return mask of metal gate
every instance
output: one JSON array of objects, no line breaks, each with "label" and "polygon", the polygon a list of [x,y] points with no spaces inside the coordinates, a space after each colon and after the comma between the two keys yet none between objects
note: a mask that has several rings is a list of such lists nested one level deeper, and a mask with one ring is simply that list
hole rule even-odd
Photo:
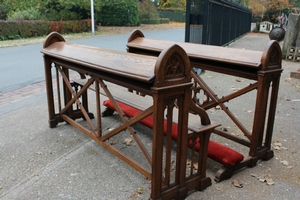
[{"label": "metal gate", "polygon": [[187,0],[186,15],[186,24],[185,41],[188,42],[221,46],[225,45],[239,37],[250,31],[251,23],[251,18],[252,14],[251,10],[247,8],[231,2],[231,0]]}]

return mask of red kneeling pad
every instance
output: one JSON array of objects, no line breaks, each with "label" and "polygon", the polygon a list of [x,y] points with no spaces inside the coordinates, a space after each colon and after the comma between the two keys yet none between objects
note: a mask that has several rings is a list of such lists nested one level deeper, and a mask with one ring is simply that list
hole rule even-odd
[{"label": "red kneeling pad", "polygon": [[[244,156],[238,152],[230,148],[220,144],[211,140],[209,141],[208,150],[208,157],[214,160],[223,164],[228,167],[231,167],[238,163],[240,163],[244,158]],[[119,106],[126,116],[131,117],[133,117],[137,115],[143,111],[118,101],[117,102]],[[140,123],[146,126],[151,129],[153,128],[153,116],[151,115],[141,120]],[[178,128],[177,124],[173,123],[172,128],[172,138],[173,140],[177,140],[177,132]],[[107,107],[112,110],[115,110],[114,106],[110,100],[103,101],[103,105]],[[198,151],[200,147],[200,143],[198,142],[197,141],[195,148],[196,151]],[[164,124],[164,134],[166,134],[166,126],[167,122],[165,119]],[[191,147],[191,142],[189,145],[190,149]]]}]

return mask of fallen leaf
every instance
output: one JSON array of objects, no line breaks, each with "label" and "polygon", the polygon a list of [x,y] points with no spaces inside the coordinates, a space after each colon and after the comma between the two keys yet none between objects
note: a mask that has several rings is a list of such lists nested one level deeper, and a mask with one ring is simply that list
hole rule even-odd
[{"label": "fallen leaf", "polygon": [[236,88],[232,87],[231,90],[235,92],[240,90],[240,88]]},{"label": "fallen leaf", "polygon": [[133,199],[134,199],[138,197],[138,193],[137,192],[133,194],[129,197]]},{"label": "fallen leaf", "polygon": [[239,78],[235,80],[238,82],[241,82],[241,79]]},{"label": "fallen leaf", "polygon": [[283,143],[278,142],[275,142],[274,145],[276,146],[280,146],[281,148],[282,144]]},{"label": "fallen leaf", "polygon": [[42,155],[42,152],[36,152],[37,155]]},{"label": "fallen leaf", "polygon": [[270,179],[267,179],[266,183],[267,181],[267,185],[274,185],[274,182],[272,178],[268,178]]},{"label": "fallen leaf", "polygon": [[266,179],[264,178],[259,178],[258,180],[261,182],[266,182]]},{"label": "fallen leaf", "polygon": [[117,142],[114,141],[110,142],[110,145],[115,145],[116,143]]},{"label": "fallen leaf", "polygon": [[193,168],[196,170],[198,170],[198,163],[194,163]]},{"label": "fallen leaf", "polygon": [[39,174],[34,174],[34,176],[39,176]]},{"label": "fallen leaf", "polygon": [[125,138],[123,142],[125,144],[128,146],[130,146],[132,141],[132,138]]},{"label": "fallen leaf", "polygon": [[289,162],[285,160],[280,162],[282,163],[282,164],[286,166],[290,165],[289,164]]},{"label": "fallen leaf", "polygon": [[191,160],[187,160],[187,164],[186,162],[187,165],[191,165]]},{"label": "fallen leaf", "polygon": [[281,147],[279,146],[274,146],[274,149],[277,150],[281,150]]},{"label": "fallen leaf", "polygon": [[242,188],[243,186],[243,184],[238,180],[236,179],[232,181],[232,183],[235,187]]},{"label": "fallen leaf", "polygon": [[216,188],[216,190],[220,191],[224,191],[220,188]]},{"label": "fallen leaf", "polygon": [[223,127],[222,126],[221,130],[227,132],[228,131],[227,128]]},{"label": "fallen leaf", "polygon": [[144,191],[145,190],[141,187],[139,187],[137,193],[142,194]]}]

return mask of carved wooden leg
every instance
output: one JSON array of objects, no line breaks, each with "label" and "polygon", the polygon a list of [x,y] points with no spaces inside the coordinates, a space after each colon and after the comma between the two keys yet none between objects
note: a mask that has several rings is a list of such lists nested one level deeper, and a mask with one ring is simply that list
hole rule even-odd
[{"label": "carved wooden leg", "polygon": [[107,107],[106,108],[102,113],[102,117],[110,116],[113,115],[113,114],[115,111]]},{"label": "carved wooden leg", "polygon": [[218,171],[215,176],[215,179],[213,179],[217,182],[220,182],[224,180],[226,180],[232,177],[233,173],[233,170],[224,166],[222,166]]},{"label": "carved wooden leg", "polygon": [[48,57],[49,56],[44,56],[44,67],[45,71],[46,89],[47,94],[48,110],[48,117],[49,115],[48,123],[50,128],[52,128],[56,127],[58,123],[56,119],[54,103],[53,85],[52,82],[52,76],[51,67],[52,69],[51,63]]}]

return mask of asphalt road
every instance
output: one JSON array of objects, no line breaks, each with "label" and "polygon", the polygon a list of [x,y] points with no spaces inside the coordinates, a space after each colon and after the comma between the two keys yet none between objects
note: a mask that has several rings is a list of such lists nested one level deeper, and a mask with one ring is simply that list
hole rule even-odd
[{"label": "asphalt road", "polygon": [[[11,91],[25,86],[44,81],[44,73],[42,53],[41,55],[40,51],[42,48],[42,44],[33,44],[29,45],[15,47],[0,48],[0,93]],[[96,36],[88,38],[79,39],[67,41],[68,42],[85,45],[98,47],[122,51],[126,51],[126,45],[129,34],[118,34],[120,35],[100,36]],[[185,32],[183,27],[176,29],[168,30],[150,31],[144,32],[145,36],[150,38],[163,39],[175,41],[184,41]]]}]

